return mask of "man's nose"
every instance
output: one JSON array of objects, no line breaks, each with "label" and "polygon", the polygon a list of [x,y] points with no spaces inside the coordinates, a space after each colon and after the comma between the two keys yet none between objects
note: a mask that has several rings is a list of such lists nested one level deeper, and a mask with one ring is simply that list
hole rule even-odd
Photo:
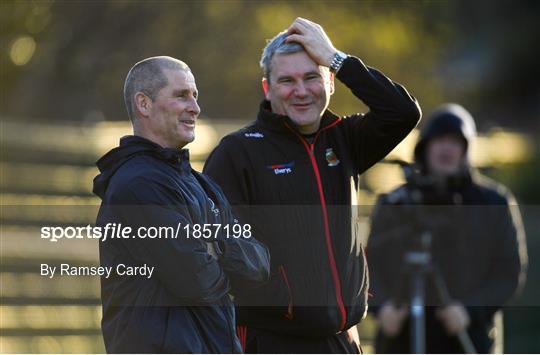
[{"label": "man's nose", "polygon": [[193,97],[192,96],[191,101],[188,107],[189,112],[194,114],[195,115],[199,115],[201,110],[196,99]]},{"label": "man's nose", "polygon": [[303,97],[307,95],[308,93],[306,87],[303,82],[299,81],[295,86],[295,90],[294,92],[296,96],[300,96]]}]

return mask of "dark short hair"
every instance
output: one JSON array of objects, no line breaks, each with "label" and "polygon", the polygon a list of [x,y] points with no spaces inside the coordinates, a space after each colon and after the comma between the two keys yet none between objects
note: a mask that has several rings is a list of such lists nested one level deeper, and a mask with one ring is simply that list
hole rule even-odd
[{"label": "dark short hair", "polygon": [[173,70],[183,70],[190,71],[190,68],[183,61],[167,56],[157,56],[144,59],[133,66],[128,73],[124,85],[124,99],[128,116],[133,123],[137,117],[134,97],[137,92],[141,92],[148,96],[153,102],[159,91],[163,88],[168,85],[168,81],[163,71],[164,69]]}]

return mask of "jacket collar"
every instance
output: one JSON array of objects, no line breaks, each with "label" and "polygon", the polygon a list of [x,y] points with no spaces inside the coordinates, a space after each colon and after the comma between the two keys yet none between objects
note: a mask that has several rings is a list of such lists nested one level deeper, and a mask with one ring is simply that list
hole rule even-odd
[{"label": "jacket collar", "polygon": [[171,148],[165,148],[158,144],[144,137],[133,135],[129,135],[121,138],[120,141],[120,147],[135,145],[140,147],[144,147],[144,151],[161,160],[163,160],[174,165],[179,165],[182,171],[191,172],[189,149]]},{"label": "jacket collar", "polygon": [[116,172],[123,164],[134,156],[145,155],[151,156],[155,159],[168,163],[182,174],[189,174],[192,170],[189,161],[189,153],[187,149],[174,149],[164,148],[154,142],[139,136],[125,136],[120,139],[120,145],[111,150],[98,160],[96,164],[100,172],[94,179],[93,186],[93,192],[100,197],[104,198],[110,180]]},{"label": "jacket collar", "polygon": [[[294,133],[290,130],[293,129],[297,134],[301,135],[293,121],[288,116],[277,114],[272,112],[270,102],[267,100],[263,100],[260,105],[259,112],[257,118],[257,123],[267,129],[271,131],[285,133]],[[319,129],[320,130],[336,122],[335,121],[341,119],[330,110],[326,110],[323,115]]]}]

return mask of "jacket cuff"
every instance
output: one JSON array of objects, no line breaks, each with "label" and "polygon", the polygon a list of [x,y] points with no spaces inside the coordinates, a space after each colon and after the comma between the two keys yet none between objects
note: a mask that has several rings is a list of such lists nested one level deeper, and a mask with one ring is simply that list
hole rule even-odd
[{"label": "jacket cuff", "polygon": [[340,69],[336,74],[336,78],[337,78],[346,85],[349,86],[350,78],[359,76],[359,71],[362,71],[369,75],[368,70],[364,63],[357,57],[349,55],[344,61]]}]

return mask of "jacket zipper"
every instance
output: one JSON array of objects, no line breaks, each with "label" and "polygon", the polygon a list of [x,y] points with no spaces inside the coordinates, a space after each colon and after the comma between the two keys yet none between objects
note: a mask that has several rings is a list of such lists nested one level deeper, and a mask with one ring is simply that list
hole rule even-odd
[{"label": "jacket zipper", "polygon": [[326,243],[329,263],[333,279],[337,302],[341,315],[341,322],[338,330],[341,331],[345,328],[346,322],[346,313],[341,288],[341,283],[340,281],[334,254],[330,229],[327,208],[322,183],[318,166],[314,153],[314,147],[318,137],[321,132],[333,126],[341,120],[337,118],[337,120],[321,129],[318,131],[311,144],[308,144],[306,140],[293,129],[285,122],[286,127],[293,132],[297,136],[304,146],[310,158],[311,164],[316,178],[323,216]]},{"label": "jacket zipper", "polygon": [[292,320],[293,318],[293,300],[291,288],[288,279],[283,265],[278,265],[278,269],[282,276],[288,291],[289,299],[287,311],[287,313],[285,316],[287,319]]}]

